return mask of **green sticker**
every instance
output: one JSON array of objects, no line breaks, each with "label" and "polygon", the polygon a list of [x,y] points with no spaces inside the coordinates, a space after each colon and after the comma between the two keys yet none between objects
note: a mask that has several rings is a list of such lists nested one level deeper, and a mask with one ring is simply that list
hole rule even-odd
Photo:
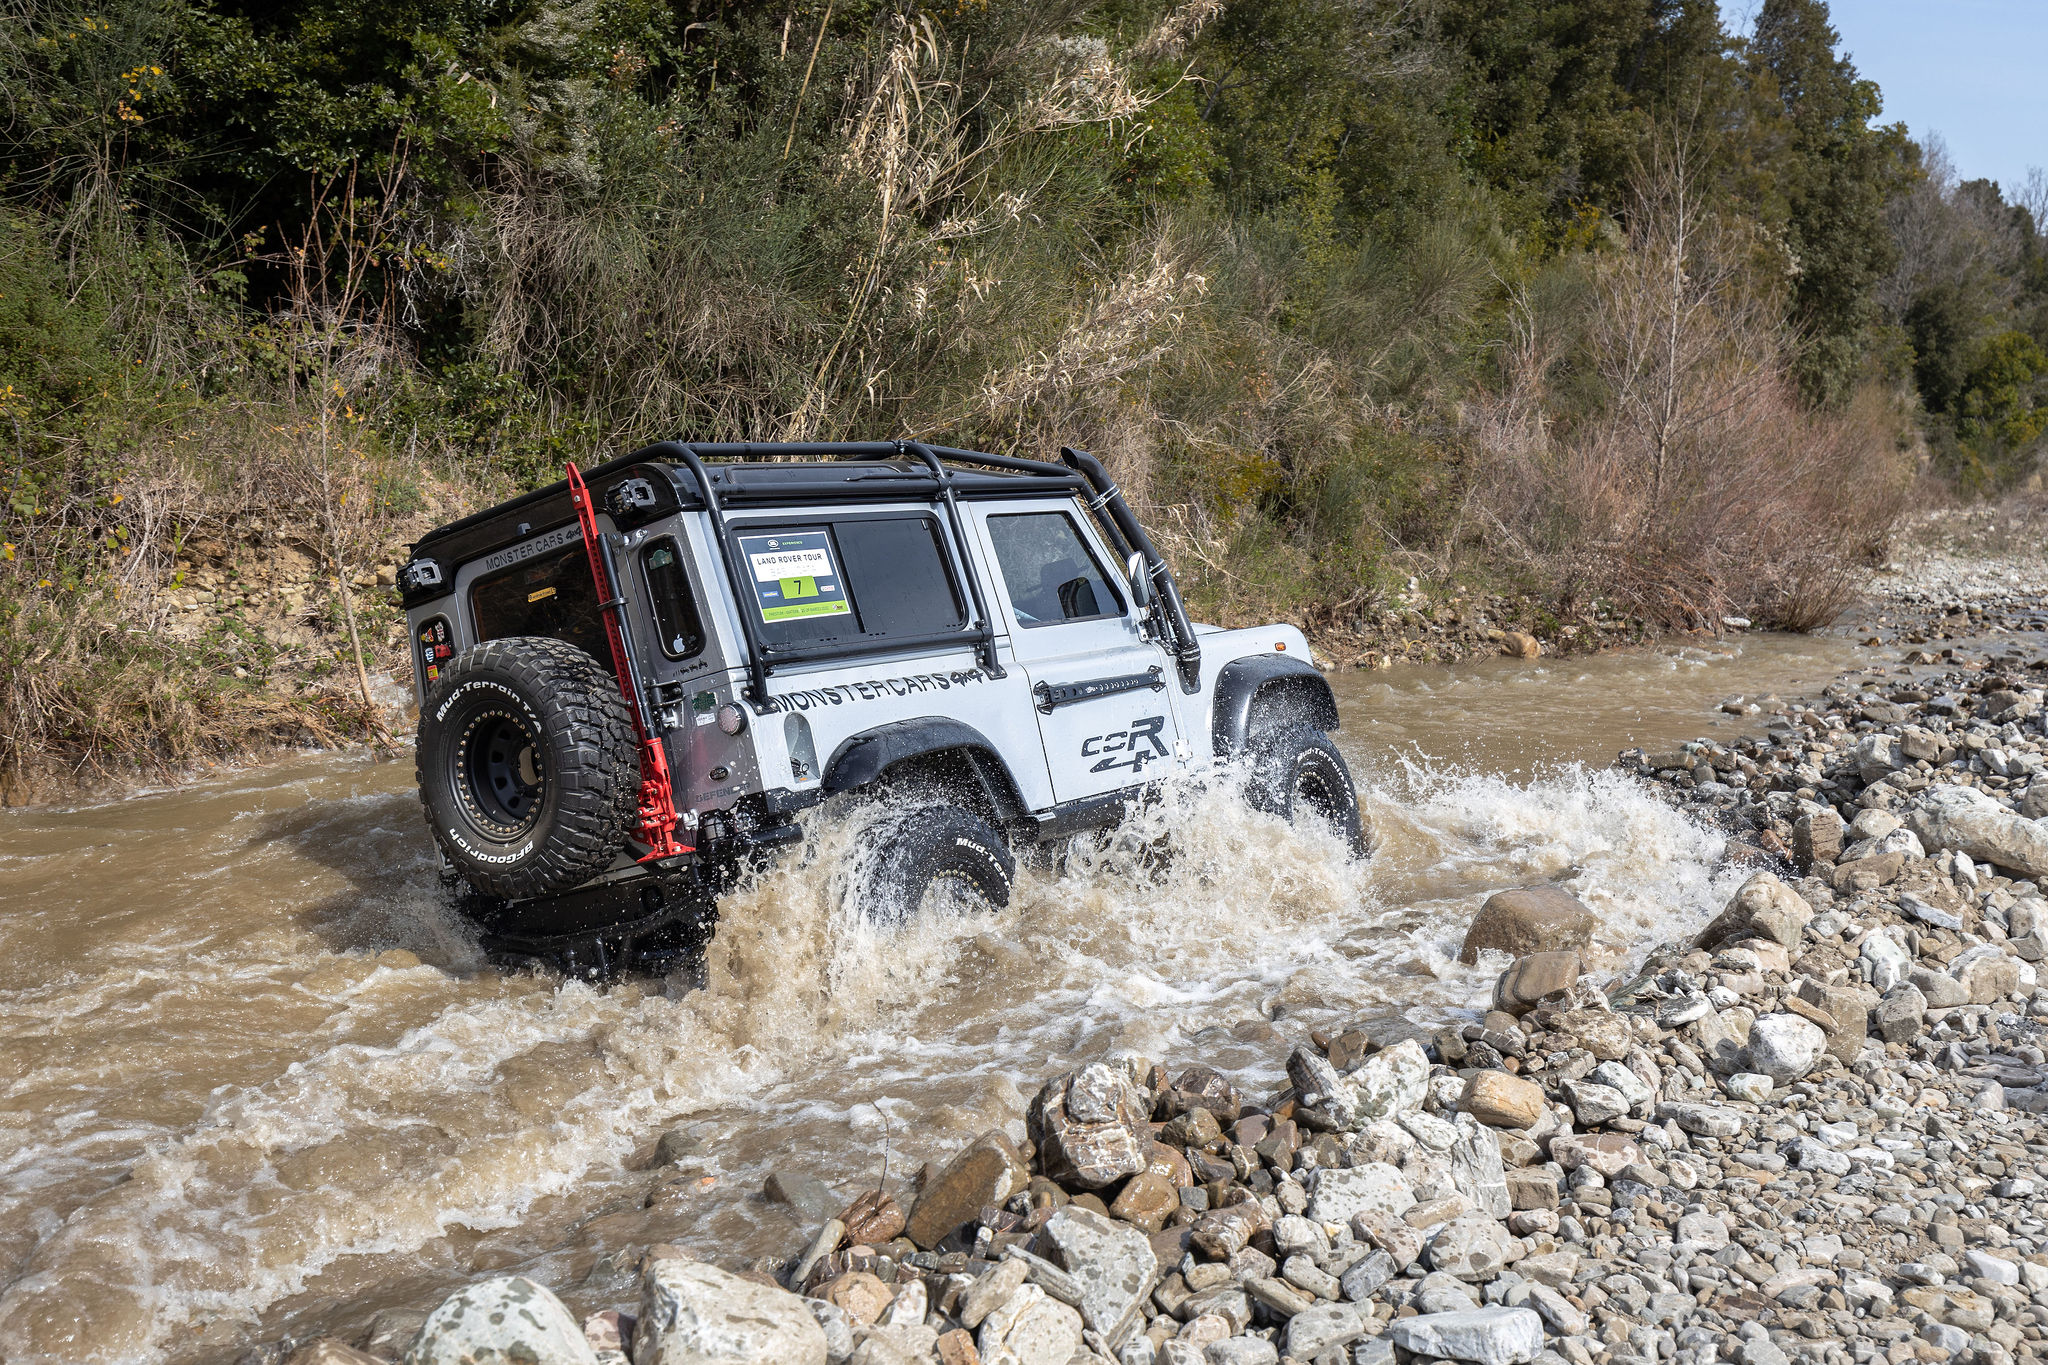
[{"label": "green sticker", "polygon": [[828,531],[821,530],[738,537],[739,543],[753,579],[758,608],[765,622],[850,614],[850,609]]}]

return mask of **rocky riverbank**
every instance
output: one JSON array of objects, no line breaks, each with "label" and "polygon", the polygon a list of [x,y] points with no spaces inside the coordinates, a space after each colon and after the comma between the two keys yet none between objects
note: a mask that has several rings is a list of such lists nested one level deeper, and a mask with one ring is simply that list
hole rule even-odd
[{"label": "rocky riverbank", "polygon": [[[780,1258],[735,1265],[709,1247],[647,1246],[637,1259],[638,1297],[580,1322],[545,1288],[517,1276],[474,1283],[430,1314],[386,1312],[359,1343],[277,1344],[262,1356],[307,1364],[403,1359],[415,1365],[491,1360],[999,1365],[1404,1365],[1425,1361],[1558,1365],[1955,1361],[1997,1365],[2048,1354],[2048,1198],[2038,1187],[2048,995],[2035,976],[2047,936],[2048,768],[2035,670],[2018,660],[1926,657],[1882,687],[1854,679],[1784,713],[1758,738],[1622,760],[1732,832],[1731,854],[1759,868],[1692,942],[1660,946],[1621,980],[1583,972],[1592,912],[1554,887],[1497,893],[1472,923],[1466,955],[1503,964],[1489,1013],[1424,1037],[1374,1038],[1366,1026],[1313,1035],[1286,1055],[1286,1085],[1246,1094],[1197,1059],[1100,1061],[1047,1081],[1016,1131],[993,1130],[907,1183],[847,1200],[814,1178],[778,1174],[765,1194],[805,1213],[815,1234]],[[691,1139],[678,1131],[651,1158],[685,1159]]]}]

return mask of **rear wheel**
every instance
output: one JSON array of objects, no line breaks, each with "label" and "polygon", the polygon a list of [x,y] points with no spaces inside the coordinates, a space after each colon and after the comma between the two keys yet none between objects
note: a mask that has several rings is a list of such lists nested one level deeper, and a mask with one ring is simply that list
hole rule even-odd
[{"label": "rear wheel", "polygon": [[451,659],[422,709],[416,746],[417,780],[430,825],[443,853],[472,888],[486,896],[517,900],[569,890],[606,870],[625,847],[638,813],[639,755],[632,719],[613,679],[589,654],[562,641],[538,637],[514,637],[476,645]]},{"label": "rear wheel", "polygon": [[851,882],[855,907],[880,925],[896,925],[923,914],[981,912],[1001,909],[1008,904],[1016,866],[1001,833],[967,809],[948,805],[922,805],[886,814],[864,834],[867,851]]},{"label": "rear wheel", "polygon": [[1348,767],[1327,734],[1305,722],[1283,725],[1255,738],[1251,746],[1247,798],[1253,806],[1298,825],[1308,818],[1322,822],[1346,840],[1354,857],[1367,857],[1371,850],[1370,833]]}]

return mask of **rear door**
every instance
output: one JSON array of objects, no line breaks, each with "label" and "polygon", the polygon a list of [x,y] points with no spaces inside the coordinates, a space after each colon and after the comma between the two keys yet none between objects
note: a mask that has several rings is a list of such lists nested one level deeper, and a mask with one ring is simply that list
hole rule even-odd
[{"label": "rear door", "polygon": [[1143,637],[1122,576],[1113,571],[1071,504],[994,504],[975,509],[993,561],[1015,661],[1028,677],[1056,801],[1064,804],[1110,793],[1164,776],[1176,768],[1186,751],[1168,695],[1172,676],[1166,652]]}]

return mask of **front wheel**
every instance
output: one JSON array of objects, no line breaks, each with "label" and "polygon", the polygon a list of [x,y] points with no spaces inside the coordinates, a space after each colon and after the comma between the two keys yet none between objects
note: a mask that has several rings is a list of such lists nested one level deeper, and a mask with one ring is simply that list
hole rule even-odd
[{"label": "front wheel", "polygon": [[1370,833],[1348,767],[1327,734],[1304,722],[1280,727],[1256,739],[1251,748],[1247,798],[1254,807],[1298,825],[1305,817],[1320,820],[1345,839],[1355,859],[1371,854]]},{"label": "front wheel", "polygon": [[924,805],[883,815],[863,836],[866,850],[851,882],[855,908],[878,924],[895,925],[929,912],[998,910],[1008,905],[1016,864],[1002,835],[984,820],[959,806]]}]

